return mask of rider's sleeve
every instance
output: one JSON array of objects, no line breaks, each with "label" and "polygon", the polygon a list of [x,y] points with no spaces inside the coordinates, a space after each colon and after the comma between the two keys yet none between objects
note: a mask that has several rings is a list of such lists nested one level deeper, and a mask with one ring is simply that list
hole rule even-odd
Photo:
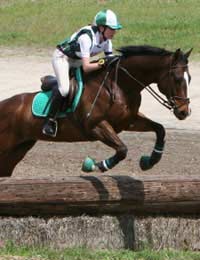
[{"label": "rider's sleeve", "polygon": [[80,36],[78,40],[78,41],[80,45],[81,58],[82,57],[90,57],[90,50],[92,43],[91,39],[90,38],[87,34],[84,34]]},{"label": "rider's sleeve", "polygon": [[112,55],[113,51],[112,50],[112,41],[111,40],[107,40],[107,42],[105,46],[104,52],[106,56],[111,55]]}]

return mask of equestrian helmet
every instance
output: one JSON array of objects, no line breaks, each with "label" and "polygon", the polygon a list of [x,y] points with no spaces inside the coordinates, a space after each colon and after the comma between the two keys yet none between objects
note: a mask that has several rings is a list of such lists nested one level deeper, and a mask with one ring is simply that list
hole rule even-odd
[{"label": "equestrian helmet", "polygon": [[107,26],[112,29],[117,30],[121,29],[122,27],[122,26],[118,21],[116,14],[112,11],[108,9],[106,10],[104,10],[97,13],[94,19],[94,24],[98,26]]}]

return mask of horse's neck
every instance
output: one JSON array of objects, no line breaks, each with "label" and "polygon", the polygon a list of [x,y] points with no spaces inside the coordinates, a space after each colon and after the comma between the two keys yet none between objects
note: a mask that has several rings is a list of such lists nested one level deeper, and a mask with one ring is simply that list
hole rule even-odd
[{"label": "horse's neck", "polygon": [[169,57],[165,56],[161,57],[162,56],[134,56],[126,60],[122,65],[122,67],[124,66],[134,78],[140,82],[145,86],[146,86],[152,83],[158,83],[158,81],[162,74],[164,70],[170,66],[170,61]]}]

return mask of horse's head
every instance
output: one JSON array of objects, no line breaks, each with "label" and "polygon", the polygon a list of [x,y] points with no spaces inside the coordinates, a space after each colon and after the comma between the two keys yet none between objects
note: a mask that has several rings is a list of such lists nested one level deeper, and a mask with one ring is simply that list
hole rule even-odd
[{"label": "horse's head", "polygon": [[164,71],[161,74],[161,76],[158,82],[158,87],[161,93],[163,93],[167,98],[169,103],[173,110],[174,114],[177,118],[181,120],[185,119],[189,114],[190,116],[190,110],[191,112],[189,105],[190,101],[188,95],[188,89],[191,78],[188,68],[188,58],[192,50],[192,49],[187,52],[188,53],[184,53],[179,49],[177,49],[170,57],[170,66],[166,66]]}]

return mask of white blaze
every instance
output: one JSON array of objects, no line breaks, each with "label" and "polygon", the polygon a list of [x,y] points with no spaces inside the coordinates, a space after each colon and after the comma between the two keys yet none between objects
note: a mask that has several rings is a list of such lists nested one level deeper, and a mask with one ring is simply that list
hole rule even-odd
[{"label": "white blaze", "polygon": [[[187,96],[189,99],[189,76],[188,72],[185,71],[184,74],[184,78],[186,82],[187,88]],[[191,114],[191,108],[189,108],[189,114]]]},{"label": "white blaze", "polygon": [[184,74],[184,78],[186,82],[187,88],[187,95],[189,98],[189,77],[188,72],[185,71]]}]

